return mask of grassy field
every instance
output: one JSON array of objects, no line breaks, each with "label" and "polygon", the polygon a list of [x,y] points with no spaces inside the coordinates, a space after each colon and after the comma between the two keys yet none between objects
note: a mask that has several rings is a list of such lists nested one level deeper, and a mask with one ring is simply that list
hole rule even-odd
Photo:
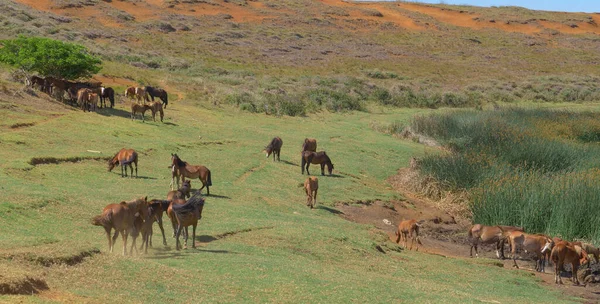
[{"label": "grassy field", "polygon": [[[175,103],[168,108],[165,123],[130,121],[120,104],[115,110],[102,110],[97,114],[66,110],[57,104],[29,116],[28,107],[7,95],[1,95],[2,106],[24,114],[4,122],[0,142],[2,202],[0,206],[0,245],[4,272],[0,278],[35,278],[45,281],[49,289],[38,296],[0,296],[0,301],[51,302],[55,301],[104,302],[115,300],[129,302],[173,301],[178,302],[319,302],[323,301],[344,302],[436,301],[442,298],[449,302],[482,301],[568,301],[557,292],[542,287],[527,273],[500,269],[491,261],[447,258],[410,252],[401,252],[381,233],[370,227],[349,222],[336,215],[335,203],[399,197],[384,180],[406,164],[411,155],[420,155],[427,151],[421,145],[374,131],[370,126],[374,122],[408,121],[412,115],[433,110],[405,110],[371,109],[371,113],[321,114],[298,118],[284,118],[239,112],[229,108],[208,110],[188,103]],[[154,237],[155,248],[146,256],[122,257],[119,253],[122,243],[118,240],[115,254],[106,253],[106,240],[102,228],[90,225],[90,219],[107,204],[147,195],[151,198],[163,198],[168,190],[170,153],[178,153],[185,161],[207,165],[213,172],[213,185],[198,231],[199,248],[175,252],[168,223],[166,227],[169,247],[163,248],[158,235]],[[316,210],[306,209],[304,195],[299,185],[306,177],[300,175],[298,151],[305,136],[317,137],[320,149],[327,150],[336,167],[334,176],[320,177],[320,201]],[[97,160],[30,165],[31,158],[108,157],[122,147],[132,147],[140,152],[139,178],[122,178],[115,172],[107,173],[105,161]],[[275,135],[283,138],[282,162],[267,161],[261,149]],[[374,248],[380,244],[389,252],[383,255]],[[15,128],[9,126],[25,122],[30,126]],[[489,289],[488,279],[494,277],[494,288]],[[102,151],[98,155],[87,150]]]}]

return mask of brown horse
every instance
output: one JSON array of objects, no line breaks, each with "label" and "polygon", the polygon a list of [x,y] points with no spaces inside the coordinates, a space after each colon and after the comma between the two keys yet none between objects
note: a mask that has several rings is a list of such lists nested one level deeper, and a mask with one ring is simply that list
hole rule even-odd
[{"label": "brown horse", "polygon": [[167,195],[167,199],[168,201],[172,201],[175,199],[185,199],[190,197],[191,187],[191,182],[190,180],[186,180],[178,190],[174,191],[169,191]]},{"label": "brown horse", "polygon": [[563,241],[558,243],[553,247],[551,251],[550,258],[555,265],[555,284],[563,284],[560,274],[560,272],[563,268],[564,264],[572,264],[572,280],[575,285],[579,285],[578,275],[577,274],[579,266],[588,262],[588,257],[585,251],[581,247],[577,248],[579,246],[574,246],[567,242]]},{"label": "brown horse", "polygon": [[201,195],[199,190],[184,204],[173,204],[172,207],[175,218],[177,222],[176,243],[176,249],[180,250],[179,236],[181,233],[183,228],[185,228],[185,247],[187,247],[188,236],[189,236],[188,230],[188,226],[192,225],[193,227],[192,248],[195,248],[195,234],[198,221],[202,218],[202,213],[205,202]]},{"label": "brown horse", "polygon": [[331,175],[334,168],[334,166],[330,159],[327,155],[325,151],[317,152],[307,151],[302,152],[302,165],[301,163],[302,170],[302,174],[304,174],[304,170],[306,169],[307,174],[310,175],[309,171],[308,171],[310,164],[320,164],[321,168],[321,174],[324,175],[324,168],[327,164],[328,168],[329,175]]},{"label": "brown horse", "polygon": [[132,149],[127,149],[123,148],[118,152],[115,155],[108,163],[108,169],[109,173],[115,166],[120,165],[121,167],[121,171],[122,177],[127,176],[126,166],[129,165],[131,172],[131,177],[133,177],[133,168],[132,163],[136,164],[135,165],[135,169],[136,177],[138,176],[138,172],[137,168],[138,164],[138,156],[136,151]]},{"label": "brown horse", "polygon": [[[131,232],[134,227],[134,223],[136,215],[137,214],[142,216],[142,218],[147,218],[148,211],[147,208],[147,197],[143,197],[130,202],[123,201],[118,204],[108,204],[103,210],[102,214],[97,216],[92,219],[92,224],[98,226],[103,226],[106,232],[108,240],[110,253],[113,251],[114,245],[119,233],[121,233],[123,240],[123,255],[126,255],[127,241],[127,237]],[[115,234],[111,239],[111,230],[115,228]]]},{"label": "brown horse", "polygon": [[177,172],[181,178],[182,183],[186,177],[192,179],[198,178],[202,183],[202,187],[197,191],[201,191],[205,186],[207,190],[207,196],[210,195],[209,187],[212,186],[211,175],[211,171],[207,167],[200,165],[191,165],[183,161],[179,158],[177,154],[172,154],[172,165],[177,168]]},{"label": "brown horse", "polygon": [[404,249],[406,249],[408,244],[408,238],[410,235],[411,241],[411,245],[409,250],[412,250],[413,243],[417,243],[416,251],[418,251],[418,244],[422,245],[419,236],[419,231],[420,223],[414,219],[409,220],[404,220],[399,223],[397,232],[396,233],[397,236],[396,243],[399,243],[403,238],[404,242]]},{"label": "brown horse", "polygon": [[545,235],[537,234],[528,234],[521,231],[513,231],[508,234],[508,239],[510,242],[512,259],[514,263],[513,267],[519,268],[516,262],[516,250],[521,249],[536,255],[536,271],[540,272],[544,272],[545,268],[544,258],[546,250],[555,245],[552,239]]},{"label": "brown horse", "polygon": [[307,206],[311,206],[310,207],[312,210],[316,204],[317,199],[318,185],[318,178],[316,177],[310,177],[308,178],[307,178],[304,184],[304,188],[307,195]]},{"label": "brown horse", "polygon": [[91,93],[89,94],[88,95],[88,104],[90,108],[90,110],[97,111],[98,105],[99,97],[97,93]]},{"label": "brown horse", "polygon": [[164,113],[162,105],[160,102],[157,101],[155,102],[150,103],[150,109],[152,113],[153,122],[154,121],[156,121],[155,118],[157,112],[161,113],[160,114],[160,121],[163,122]]},{"label": "brown horse", "polygon": [[496,243],[496,256],[500,259],[504,259],[504,243],[505,243],[509,233],[513,231],[523,231],[523,228],[519,227],[507,226],[486,226],[479,224],[474,224],[470,229],[468,233],[469,241],[471,244],[470,252],[470,256],[473,257],[473,249],[475,249],[476,257],[478,257],[478,244],[489,244]]},{"label": "brown horse", "polygon": [[267,159],[271,154],[272,152],[273,156],[273,160],[275,161],[275,157],[276,155],[279,162],[280,158],[280,151],[283,143],[280,137],[274,137],[270,143],[266,146],[264,150],[266,154]]},{"label": "brown horse", "polygon": [[163,103],[165,110],[168,104],[168,96],[167,92],[163,89],[159,88],[155,88],[150,86],[146,86],[145,89],[148,94],[153,102],[154,102],[154,98],[158,96]]},{"label": "brown horse", "polygon": [[99,95],[100,99],[100,106],[102,107],[106,107],[106,99],[108,98],[110,102],[110,107],[113,108],[114,106],[115,101],[114,96],[115,93],[113,88],[109,87],[102,87],[101,86]]},{"label": "brown horse", "polygon": [[308,151],[316,152],[317,147],[317,143],[316,139],[313,139],[305,138],[304,143],[303,143],[301,152]]},{"label": "brown horse", "polygon": [[131,99],[137,100],[138,103],[142,103],[148,101],[149,101],[149,99],[144,88],[140,87],[128,87],[125,91],[125,96]]},{"label": "brown horse", "polygon": [[45,78],[33,75],[29,78],[30,86],[32,87],[39,86],[40,91],[44,92],[45,93],[50,93],[50,83]]},{"label": "brown horse", "polygon": [[143,121],[145,121],[145,116],[144,116],[146,111],[151,109],[151,106],[146,104],[142,104],[142,105],[136,103],[132,103],[131,106],[131,119],[134,120],[135,116],[136,113],[140,113]]},{"label": "brown horse", "polygon": [[91,90],[86,88],[82,88],[77,91],[77,103],[84,112],[89,109],[89,103],[90,95],[92,92]]},{"label": "brown horse", "polygon": [[[167,247],[167,244],[162,219],[163,215],[167,210],[170,204],[170,202],[166,200],[160,200],[154,199],[149,202],[149,216],[152,223],[155,221],[157,222],[162,234],[163,241],[163,245]],[[152,230],[150,226],[150,233],[148,239],[149,246],[151,247],[153,246],[152,241]]]},{"label": "brown horse", "polygon": [[[142,234],[142,243],[139,250],[143,250],[147,255],[148,246],[152,247],[152,239],[153,231],[152,227],[154,222],[157,221],[161,230],[163,237],[163,243],[166,247],[166,240],[164,234],[164,230],[162,226],[162,220],[163,206],[165,203],[165,201],[159,200],[151,200],[148,205],[148,218],[142,221],[140,216],[136,217],[135,223],[136,231]],[[135,237],[133,241],[132,248],[135,246]],[[137,247],[136,250],[137,253]]]}]

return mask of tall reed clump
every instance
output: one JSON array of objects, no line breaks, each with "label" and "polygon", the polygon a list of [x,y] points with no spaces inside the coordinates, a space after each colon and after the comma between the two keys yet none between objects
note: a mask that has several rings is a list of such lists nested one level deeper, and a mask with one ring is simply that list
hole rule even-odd
[{"label": "tall reed clump", "polygon": [[454,191],[467,190],[472,193],[472,209],[475,222],[486,224],[522,225],[527,231],[548,233],[569,238],[600,239],[600,189],[598,164],[600,160],[600,146],[591,140],[599,125],[591,118],[593,114],[544,110],[505,109],[500,111],[461,111],[416,117],[411,124],[413,131],[433,137],[450,149],[449,153],[425,156],[421,163],[421,172],[432,176]]}]

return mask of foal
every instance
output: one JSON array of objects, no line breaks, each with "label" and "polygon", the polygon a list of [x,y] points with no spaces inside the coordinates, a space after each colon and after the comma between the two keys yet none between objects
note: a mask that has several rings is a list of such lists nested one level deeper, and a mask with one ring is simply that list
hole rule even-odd
[{"label": "foal", "polygon": [[307,178],[304,184],[304,188],[307,195],[307,206],[311,206],[310,207],[312,210],[316,204],[318,188],[318,178],[316,177],[310,177],[308,178]]},{"label": "foal", "polygon": [[146,111],[151,109],[151,106],[146,104],[141,105],[136,103],[132,103],[131,106],[131,119],[134,120],[135,116],[136,113],[140,113],[143,121],[145,121],[145,119],[144,115]]},{"label": "foal", "polygon": [[416,251],[418,251],[418,244],[423,245],[419,237],[419,230],[420,224],[414,219],[409,220],[402,220],[398,226],[398,229],[396,233],[397,237],[396,243],[399,243],[403,238],[404,242],[404,249],[408,246],[407,242],[409,235],[411,238],[411,245],[409,250],[412,250],[413,243],[416,242],[417,244]]}]

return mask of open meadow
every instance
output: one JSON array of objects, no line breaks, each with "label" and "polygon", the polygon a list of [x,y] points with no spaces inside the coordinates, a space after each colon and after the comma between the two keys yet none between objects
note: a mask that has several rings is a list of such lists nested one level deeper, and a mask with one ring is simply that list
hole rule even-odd
[{"label": "open meadow", "polygon": [[[600,242],[599,217],[585,209],[597,203],[598,146],[600,99],[598,15],[537,12],[508,7],[491,9],[394,3],[361,4],[334,0],[318,1],[174,1],[20,0],[0,4],[1,39],[11,39],[21,34],[47,37],[81,44],[103,60],[102,70],[92,78],[116,89],[116,107],[84,112],[24,85],[13,67],[0,65],[0,281],[0,302],[139,303],[171,302],[382,303],[400,302],[497,303],[547,303],[598,302],[598,285],[555,287],[551,275],[513,269],[486,249],[481,259],[469,259],[465,240],[469,222],[520,225],[531,231]],[[212,173],[212,183],[194,241],[197,247],[176,251],[170,220],[163,216],[167,246],[162,245],[160,229],[154,224],[153,246],[147,254],[122,255],[123,238],[117,238],[114,252],[110,254],[104,230],[90,222],[106,205],[140,198],[165,199],[171,182],[171,153],[176,153],[186,162],[208,166]],[[422,172],[439,180],[444,192],[469,192],[468,212],[458,215],[442,208],[425,195],[397,186],[393,179],[414,157],[419,158]],[[156,85],[170,92],[164,122],[131,120],[130,102],[122,94],[127,86]],[[319,165],[310,165],[311,173],[320,179],[316,209],[307,208],[300,163],[301,146],[306,137],[318,140],[318,151],[325,150],[336,167],[331,175],[320,176]],[[417,253],[396,245],[393,233],[398,220],[411,215],[427,221],[422,231],[423,247]],[[134,148],[139,154],[138,177],[120,177],[120,167],[108,173],[107,162],[120,148]],[[264,148],[275,135],[282,138],[281,162],[265,157]],[[435,142],[431,146],[402,135],[405,126]],[[359,217],[375,207],[382,210],[370,223]],[[534,140],[538,145],[507,149]],[[191,181],[194,191],[202,185],[197,178]],[[564,212],[572,217],[554,225]],[[574,208],[569,201],[579,199],[585,202]],[[438,213],[447,226],[437,226]],[[514,214],[524,207],[529,213]],[[564,198],[547,199],[567,193]]]}]

